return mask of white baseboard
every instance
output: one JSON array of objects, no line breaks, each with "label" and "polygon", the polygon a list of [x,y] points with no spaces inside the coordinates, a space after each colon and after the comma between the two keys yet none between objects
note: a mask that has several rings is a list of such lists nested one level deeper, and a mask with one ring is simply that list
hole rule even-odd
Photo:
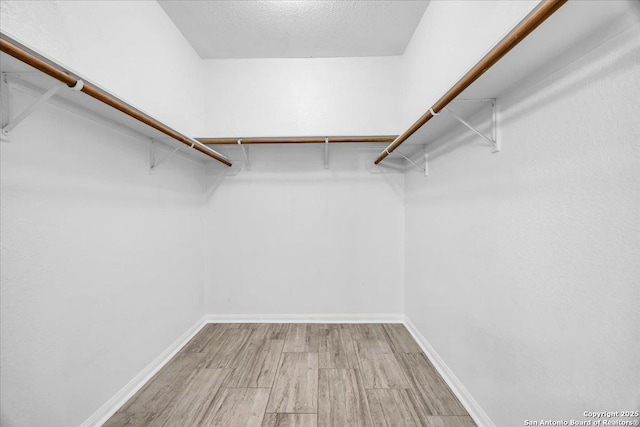
[{"label": "white baseboard", "polygon": [[419,331],[409,318],[405,316],[404,323],[410,333],[441,376],[456,396],[479,427],[495,427],[495,425],[473,397],[442,359],[431,345]]},{"label": "white baseboard", "polygon": [[80,427],[94,427],[101,426],[138,391],[186,344],[206,325],[207,321],[203,318],[197,322],[192,326],[128,383],[90,417],[86,421],[82,423]]},{"label": "white baseboard", "polygon": [[389,314],[212,314],[205,316],[206,323],[403,323],[405,318],[404,314],[398,314],[393,313]]}]

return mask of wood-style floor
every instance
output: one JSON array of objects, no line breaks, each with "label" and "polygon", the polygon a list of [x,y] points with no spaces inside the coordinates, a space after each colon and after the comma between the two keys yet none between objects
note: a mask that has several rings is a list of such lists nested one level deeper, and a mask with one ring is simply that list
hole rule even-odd
[{"label": "wood-style floor", "polygon": [[106,423],[106,427],[127,426],[243,426],[295,427],[332,426],[340,427],[361,426],[386,426],[471,427],[476,426],[403,325],[399,324],[208,324]]}]

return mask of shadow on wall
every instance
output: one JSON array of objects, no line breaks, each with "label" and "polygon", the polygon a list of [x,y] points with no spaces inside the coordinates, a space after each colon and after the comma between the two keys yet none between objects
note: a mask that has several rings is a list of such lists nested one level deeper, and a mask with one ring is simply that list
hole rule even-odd
[{"label": "shadow on wall", "polygon": [[[4,191],[37,198],[53,194],[71,204],[104,205],[106,199],[111,203],[130,206],[150,205],[160,207],[169,203],[193,205],[202,203],[202,188],[199,176],[203,174],[202,159],[192,153],[180,152],[169,157],[151,174],[149,169],[150,149],[149,140],[86,118],[54,105],[46,104],[37,110],[13,131],[10,140],[0,143],[2,170],[2,187]],[[18,90],[3,92],[3,118],[11,111],[22,111],[33,102],[33,97]],[[156,144],[158,159],[163,157],[172,149],[164,144]]]},{"label": "shadow on wall", "polygon": [[373,160],[384,149],[384,144],[366,145],[330,144],[329,153],[328,168],[324,169],[324,146],[320,144],[273,144],[271,145],[257,145],[249,146],[248,155],[250,163],[250,170],[243,162],[238,148],[231,146],[219,150],[232,159],[234,165],[231,171],[226,172],[217,168],[209,170],[205,179],[206,185],[206,198],[210,199],[224,181],[226,185],[257,182],[279,186],[289,186],[325,183],[330,190],[331,185],[348,186],[360,182],[375,182],[387,184],[401,201],[404,195],[403,172],[385,173],[372,173],[367,168],[366,162],[373,164]]},{"label": "shadow on wall", "polygon": [[[506,98],[511,99],[522,98],[525,102],[519,102],[516,108],[502,112],[501,120],[516,120],[540,108],[551,100],[570,96],[581,88],[598,81],[611,78],[626,72],[632,67],[638,68],[640,63],[640,15],[638,22],[632,27],[605,40],[593,45],[585,52],[584,45],[580,48],[582,55],[563,67],[554,71],[541,80],[532,80],[520,90],[511,94]],[[598,104],[594,102],[594,109]],[[640,8],[636,8],[640,12]]]},{"label": "shadow on wall", "polygon": [[[497,94],[499,98],[502,94],[510,94],[524,90],[532,84],[542,81],[549,76],[569,66],[574,62],[587,55],[591,52],[598,49],[599,46],[618,36],[632,25],[640,23],[640,2],[634,2],[627,7],[631,13],[622,14],[612,20],[601,22],[599,26],[590,27],[590,32],[574,44],[569,50],[565,50],[550,58],[543,62],[538,59],[531,65],[528,75],[510,85],[503,88],[502,93]],[[508,54],[506,59],[511,55],[518,55],[519,47],[516,47],[512,53]]]},{"label": "shadow on wall", "polygon": [[[232,172],[231,170],[228,171],[222,170],[216,166],[213,170],[208,166],[206,171],[202,182],[204,190],[203,198],[205,202],[211,199],[216,191],[219,187]],[[236,160],[232,160],[234,167],[240,162]]]},{"label": "shadow on wall", "polygon": [[[587,50],[584,44],[578,47],[581,56],[559,68],[556,63],[550,63],[543,69],[537,71],[525,81],[519,83],[517,91],[509,92],[507,96],[497,101],[498,113],[498,129],[511,121],[515,121],[536,111],[552,100],[568,97],[581,88],[593,83],[628,71],[629,67],[639,67],[640,61],[640,25],[637,24],[604,41],[592,38]],[[427,145],[430,162],[448,154],[464,146],[472,144],[487,150],[485,143],[461,125],[454,131]],[[482,127],[482,118],[477,115],[471,121]],[[635,9],[640,22],[640,2]],[[594,99],[593,108],[597,108],[597,103]],[[485,117],[484,121],[485,127],[487,121]],[[576,58],[575,52],[571,57]]]}]

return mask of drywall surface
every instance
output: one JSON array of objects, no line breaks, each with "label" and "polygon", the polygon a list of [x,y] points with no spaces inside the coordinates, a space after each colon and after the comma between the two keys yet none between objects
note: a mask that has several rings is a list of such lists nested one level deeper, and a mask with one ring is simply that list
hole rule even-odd
[{"label": "drywall surface", "polygon": [[421,116],[442,96],[512,28],[535,7],[539,0],[513,1],[466,1],[431,1],[402,57],[401,72],[401,118],[398,127],[403,130],[407,128]]},{"label": "drywall surface", "polygon": [[[177,156],[164,163],[150,176],[148,170],[148,143],[45,104],[12,132],[11,142],[0,142],[1,266],[1,424],[8,427],[33,426],[77,426],[97,410],[199,319],[204,315],[203,288],[205,270],[202,264],[204,242],[201,236],[204,227],[201,165]],[[34,99],[16,91],[12,93],[11,108],[18,112]]]},{"label": "drywall surface", "polygon": [[371,174],[364,167],[365,158],[370,162],[380,150],[379,146],[369,150],[362,147],[331,146],[329,170],[323,169],[323,145],[312,146],[264,147],[252,146],[250,152],[251,170],[226,179],[212,196],[207,214],[209,270],[206,290],[207,312],[213,314],[363,314],[402,313],[403,304],[403,174]]},{"label": "drywall surface", "polygon": [[400,112],[399,96],[401,83],[399,79],[401,57],[372,57],[364,58],[243,59],[203,61],[204,89],[204,136],[220,137],[283,136],[381,135],[397,134],[400,130],[399,122]]},{"label": "drywall surface", "polygon": [[[527,420],[580,420],[584,411],[640,410],[640,311],[640,203],[640,103],[640,19],[632,26],[559,71],[498,100],[502,152],[493,156],[482,141],[465,133],[428,146],[431,156],[429,178],[410,173],[406,178],[405,194],[406,260],[406,313],[497,426],[520,426]],[[628,13],[640,18],[637,1],[630,4]]]},{"label": "drywall surface", "polygon": [[1,0],[0,5],[0,29],[21,42],[60,63],[169,125],[184,133],[195,136],[200,133],[202,121],[202,102],[200,58],[156,1],[25,1]]}]

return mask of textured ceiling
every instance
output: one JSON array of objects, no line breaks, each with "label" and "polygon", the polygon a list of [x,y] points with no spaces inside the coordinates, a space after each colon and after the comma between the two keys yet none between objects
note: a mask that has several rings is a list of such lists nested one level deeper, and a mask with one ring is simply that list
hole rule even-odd
[{"label": "textured ceiling", "polygon": [[203,59],[222,58],[338,57],[402,55],[427,6],[428,1],[338,1],[328,0],[304,1],[192,1],[158,0],[160,5]]}]

